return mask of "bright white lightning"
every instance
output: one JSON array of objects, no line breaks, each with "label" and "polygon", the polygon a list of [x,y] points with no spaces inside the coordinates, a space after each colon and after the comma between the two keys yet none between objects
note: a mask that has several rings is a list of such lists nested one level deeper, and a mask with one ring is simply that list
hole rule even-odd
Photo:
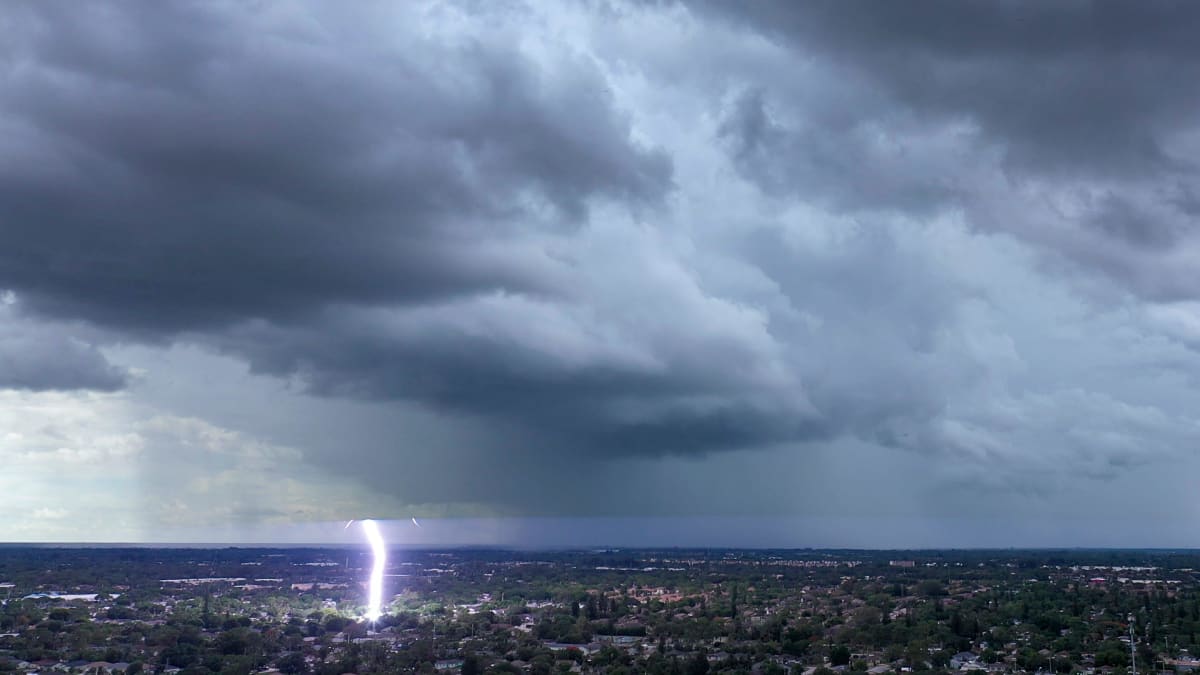
[{"label": "bright white lightning", "polygon": [[372,550],[374,561],[369,580],[368,595],[368,605],[365,617],[373,623],[382,615],[382,588],[383,576],[386,563],[386,549],[385,544],[377,524],[374,520],[366,519],[360,521]]}]

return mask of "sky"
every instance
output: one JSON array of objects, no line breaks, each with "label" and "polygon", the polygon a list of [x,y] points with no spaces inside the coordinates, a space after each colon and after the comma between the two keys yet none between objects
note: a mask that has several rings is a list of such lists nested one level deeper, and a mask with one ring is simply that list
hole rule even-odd
[{"label": "sky", "polygon": [[8,2],[0,16],[0,541],[265,542],[345,541],[347,518],[387,518],[391,540],[415,545],[590,546],[1200,546],[1200,165],[1200,4],[1151,2],[618,2],[80,2]]}]

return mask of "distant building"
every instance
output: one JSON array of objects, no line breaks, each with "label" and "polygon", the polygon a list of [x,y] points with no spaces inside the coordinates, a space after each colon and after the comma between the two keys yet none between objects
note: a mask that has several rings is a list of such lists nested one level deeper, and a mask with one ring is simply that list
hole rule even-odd
[{"label": "distant building", "polygon": [[951,657],[950,662],[951,669],[961,669],[969,665],[977,664],[978,658],[976,654],[969,652],[960,652]]},{"label": "distant building", "polygon": [[889,563],[890,566],[897,567],[910,568],[915,567],[916,563],[912,560],[890,560]]}]

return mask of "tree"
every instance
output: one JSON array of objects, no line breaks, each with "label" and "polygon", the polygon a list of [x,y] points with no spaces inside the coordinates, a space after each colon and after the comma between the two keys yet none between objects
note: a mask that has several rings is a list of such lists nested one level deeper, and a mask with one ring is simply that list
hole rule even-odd
[{"label": "tree", "polygon": [[850,663],[851,653],[849,648],[844,645],[835,645],[830,651],[830,661],[833,666],[845,666]]},{"label": "tree", "polygon": [[282,657],[277,661],[276,666],[279,671],[285,675],[301,675],[307,672],[308,667],[303,655],[298,652],[293,652]]},{"label": "tree", "polygon": [[532,675],[549,675],[552,671],[553,661],[553,657],[546,654],[538,654],[530,663],[530,671]]}]

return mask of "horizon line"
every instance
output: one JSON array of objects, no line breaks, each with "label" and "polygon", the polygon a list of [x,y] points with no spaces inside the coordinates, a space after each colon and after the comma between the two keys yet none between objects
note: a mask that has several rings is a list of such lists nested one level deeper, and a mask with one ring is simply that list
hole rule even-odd
[{"label": "horizon line", "polygon": [[[466,550],[526,552],[538,551],[555,552],[680,551],[715,551],[862,552],[867,553],[890,552],[918,553],[923,552],[1019,552],[1089,551],[1114,552],[1127,551],[1150,552],[1200,552],[1200,547],[1144,546],[1121,547],[1117,546],[968,546],[901,548],[887,547],[814,547],[748,546],[633,546],[600,544],[583,546],[531,546],[451,544],[436,546],[389,544],[386,548],[414,551],[443,551]],[[216,549],[285,549],[330,548],[335,549],[362,548],[354,544],[334,542],[170,542],[0,541],[0,548],[75,548],[80,549],[125,548],[164,549],[173,548]]]}]

